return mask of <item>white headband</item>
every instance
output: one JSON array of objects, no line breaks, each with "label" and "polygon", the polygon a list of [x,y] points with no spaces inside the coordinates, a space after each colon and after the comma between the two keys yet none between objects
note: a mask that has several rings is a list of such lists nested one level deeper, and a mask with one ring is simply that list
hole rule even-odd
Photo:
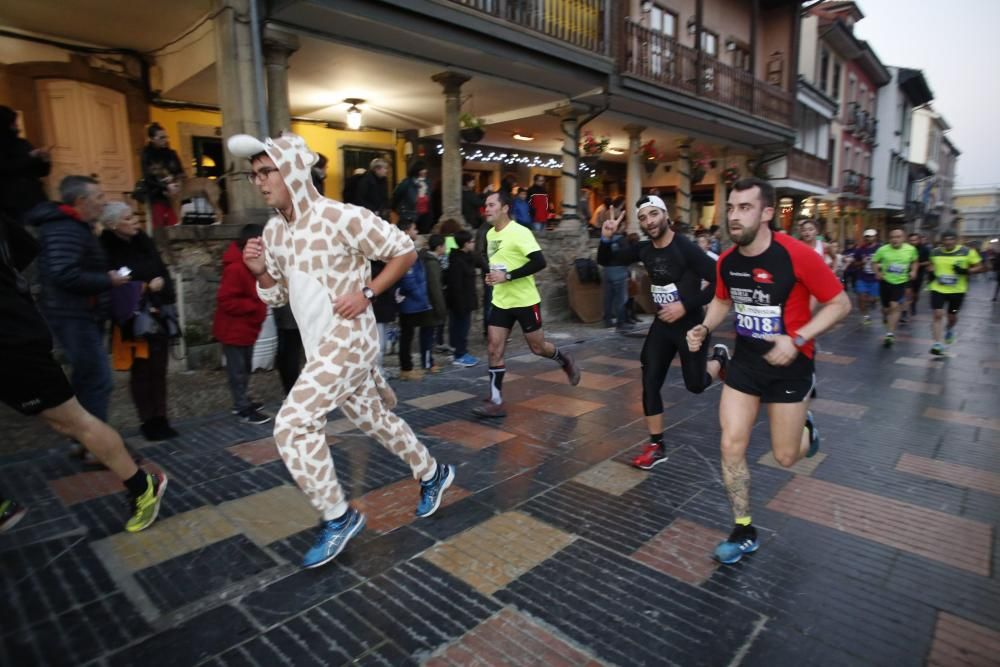
[{"label": "white headband", "polygon": [[644,199],[638,209],[637,213],[648,207],[653,207],[658,208],[666,212],[667,208],[664,202],[659,196],[653,195],[647,195]]}]

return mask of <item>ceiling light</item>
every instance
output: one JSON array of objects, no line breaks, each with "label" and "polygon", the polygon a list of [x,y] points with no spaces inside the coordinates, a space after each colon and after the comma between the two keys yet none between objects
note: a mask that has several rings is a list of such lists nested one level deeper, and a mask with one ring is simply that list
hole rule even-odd
[{"label": "ceiling light", "polygon": [[534,137],[531,135],[515,132],[512,136],[514,140],[523,141],[533,141]]},{"label": "ceiling light", "polygon": [[365,102],[365,100],[357,98],[346,98],[343,103],[350,105],[346,113],[346,124],[349,130],[360,130],[362,123],[362,111],[357,105]]},{"label": "ceiling light", "polygon": [[622,155],[626,152],[622,149],[616,148],[608,148],[607,153],[611,155]]}]

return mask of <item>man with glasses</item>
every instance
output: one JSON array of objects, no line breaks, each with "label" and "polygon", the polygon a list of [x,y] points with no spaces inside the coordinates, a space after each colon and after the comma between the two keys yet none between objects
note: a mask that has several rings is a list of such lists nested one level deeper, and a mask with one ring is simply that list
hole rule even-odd
[{"label": "man with glasses", "polygon": [[[379,340],[370,300],[393,286],[418,258],[409,236],[368,210],[321,197],[312,184],[307,171],[317,158],[299,136],[286,133],[281,138],[262,141],[247,135],[235,135],[226,142],[232,155],[250,160],[250,177],[273,212],[261,238],[249,239],[244,249],[244,261],[257,280],[259,297],[274,308],[289,303],[300,326],[307,363],[275,419],[274,437],[279,452],[294,479],[323,519],[314,545],[304,556],[303,567],[317,567],[334,559],[364,526],[366,517],[350,506],[337,479],[324,428],[329,413],[338,408],[356,426],[406,462],[421,485],[416,515],[427,518],[439,508],[443,494],[455,477],[453,466],[437,462],[418,440],[410,427],[390,410],[396,405],[395,395],[378,370]],[[384,261],[384,269],[372,280],[369,261]]]}]

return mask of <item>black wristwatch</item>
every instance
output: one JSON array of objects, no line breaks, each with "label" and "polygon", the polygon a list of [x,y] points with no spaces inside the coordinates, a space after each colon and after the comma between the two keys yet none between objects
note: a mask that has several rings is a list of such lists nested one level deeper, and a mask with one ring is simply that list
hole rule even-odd
[{"label": "black wristwatch", "polygon": [[801,348],[806,345],[808,341],[804,337],[798,334],[793,337],[793,345],[797,348]]},{"label": "black wristwatch", "polygon": [[376,295],[370,286],[366,286],[361,289],[363,295],[370,301],[374,299]]},{"label": "black wristwatch", "polygon": [[506,274],[505,272],[505,281],[509,282],[513,280],[511,273],[507,272]]}]

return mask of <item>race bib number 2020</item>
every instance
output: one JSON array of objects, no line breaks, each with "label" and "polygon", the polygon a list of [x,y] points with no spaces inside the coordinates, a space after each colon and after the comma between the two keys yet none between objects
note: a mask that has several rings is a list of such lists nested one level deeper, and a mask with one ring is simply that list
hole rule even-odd
[{"label": "race bib number 2020", "polygon": [[657,305],[661,306],[676,302],[680,300],[680,296],[677,287],[673,282],[667,285],[651,285],[651,294],[653,302]]},{"label": "race bib number 2020", "polygon": [[744,304],[736,304],[736,330],[738,335],[751,338],[763,338],[767,336],[782,334],[782,306],[760,306]]}]

